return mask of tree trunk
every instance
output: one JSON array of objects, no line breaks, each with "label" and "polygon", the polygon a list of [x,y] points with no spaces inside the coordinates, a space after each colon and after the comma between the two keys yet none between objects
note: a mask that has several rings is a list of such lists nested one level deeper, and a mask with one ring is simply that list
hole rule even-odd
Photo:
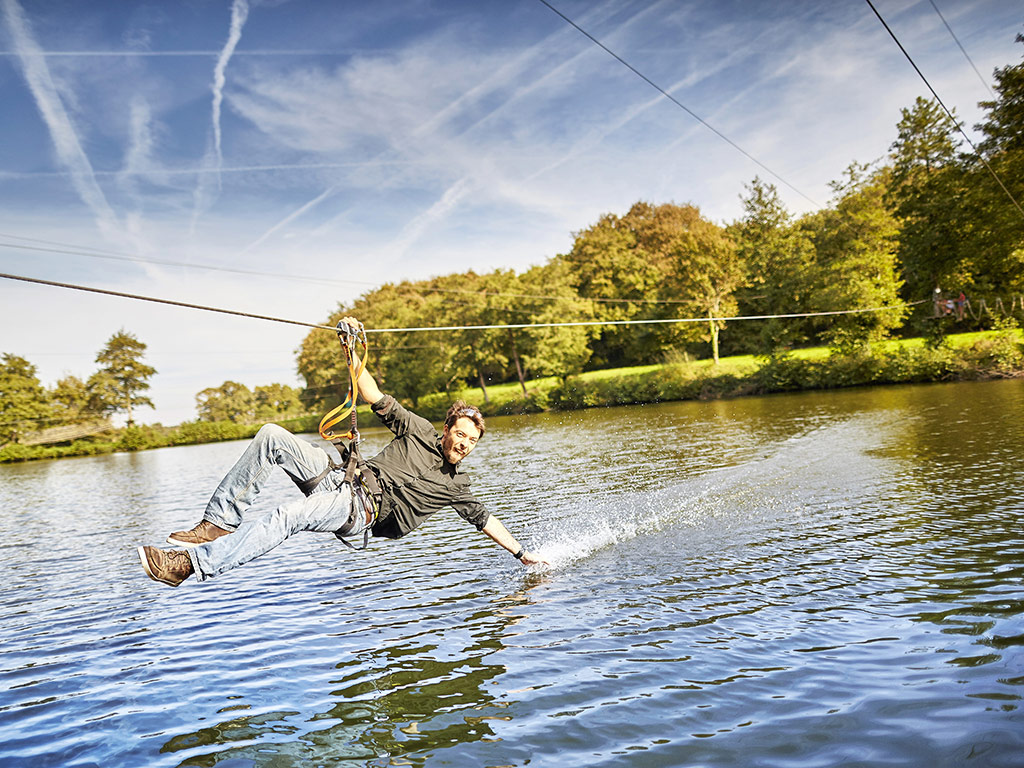
[{"label": "tree trunk", "polygon": [[719,329],[717,325],[717,321],[713,319],[713,312],[709,309],[709,320],[711,335],[711,339],[714,365],[719,365]]},{"label": "tree trunk", "polygon": [[134,426],[132,410],[132,398],[130,392],[126,392],[126,400],[127,422],[126,426],[130,427]]},{"label": "tree trunk", "polygon": [[514,336],[512,329],[507,329],[511,341],[513,357],[515,364],[519,381],[522,389],[523,395],[525,398],[527,395],[527,390],[525,384],[525,379],[518,354]]},{"label": "tree trunk", "polygon": [[480,385],[483,395],[484,403],[489,405],[489,398],[482,370],[478,366],[478,376]]}]

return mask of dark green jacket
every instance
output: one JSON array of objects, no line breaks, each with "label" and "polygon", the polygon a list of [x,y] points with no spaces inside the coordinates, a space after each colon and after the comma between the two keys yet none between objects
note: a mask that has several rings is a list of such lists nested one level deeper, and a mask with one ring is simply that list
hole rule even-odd
[{"label": "dark green jacket", "polygon": [[469,490],[470,479],[443,457],[440,437],[430,422],[403,407],[391,395],[386,395],[371,407],[382,423],[395,434],[395,439],[366,463],[377,473],[383,495],[379,517],[371,529],[374,536],[396,539],[405,535],[423,523],[430,515],[448,505],[479,530],[483,528],[490,514]]}]

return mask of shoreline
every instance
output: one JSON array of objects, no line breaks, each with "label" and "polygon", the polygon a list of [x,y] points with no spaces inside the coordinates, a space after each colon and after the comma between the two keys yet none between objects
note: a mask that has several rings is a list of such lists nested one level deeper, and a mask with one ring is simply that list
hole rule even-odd
[{"label": "shoreline", "polygon": [[[765,358],[746,356],[723,358],[717,366],[705,360],[595,371],[560,378],[550,377],[529,382],[525,397],[518,383],[493,386],[487,402],[479,388],[427,395],[414,405],[414,411],[433,421],[442,421],[451,401],[459,397],[477,402],[486,417],[692,400],[728,399],[778,393],[903,384],[1024,378],[1024,335],[1018,328],[950,337],[931,347],[920,338],[882,342],[843,354],[823,348],[800,349]],[[157,425],[115,429],[97,439],[78,440],[66,445],[24,445],[13,443],[0,448],[0,464],[116,453],[251,438],[263,424],[238,424],[231,422],[188,422],[174,427]],[[275,422],[296,433],[316,432],[321,415],[308,415]]]}]

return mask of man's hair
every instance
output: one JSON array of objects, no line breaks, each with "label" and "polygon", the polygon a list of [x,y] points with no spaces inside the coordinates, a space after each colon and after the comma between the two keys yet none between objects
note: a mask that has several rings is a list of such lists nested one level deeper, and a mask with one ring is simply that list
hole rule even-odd
[{"label": "man's hair", "polygon": [[459,418],[465,417],[470,419],[478,429],[481,438],[484,434],[486,427],[483,415],[478,408],[472,406],[461,400],[458,400],[452,404],[447,413],[444,424],[445,427],[450,429]]}]

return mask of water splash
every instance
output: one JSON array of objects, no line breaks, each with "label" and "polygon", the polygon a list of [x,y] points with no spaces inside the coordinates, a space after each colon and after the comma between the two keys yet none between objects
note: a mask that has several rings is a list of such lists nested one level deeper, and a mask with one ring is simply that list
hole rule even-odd
[{"label": "water splash", "polygon": [[868,453],[883,441],[892,424],[884,414],[868,414],[821,427],[775,444],[765,445],[758,455],[732,465],[708,469],[680,482],[652,490],[628,489],[594,501],[590,495],[554,512],[537,526],[535,551],[550,562],[550,569],[562,569],[609,547],[663,531],[670,527],[711,527],[713,535],[726,542],[736,538],[735,528],[749,529],[778,519],[780,515],[796,515],[814,505],[814,495],[808,495],[808,488],[856,487],[860,478],[873,475],[881,458]]}]

